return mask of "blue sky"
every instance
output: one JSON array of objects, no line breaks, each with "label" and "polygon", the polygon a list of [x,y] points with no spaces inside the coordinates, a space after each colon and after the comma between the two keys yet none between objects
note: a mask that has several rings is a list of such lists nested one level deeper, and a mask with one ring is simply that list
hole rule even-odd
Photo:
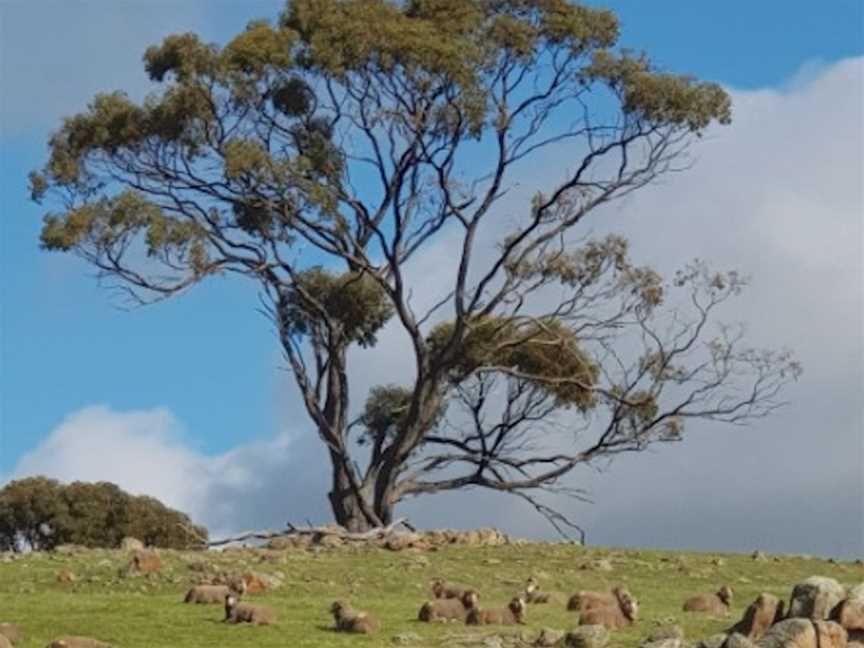
[{"label": "blue sky", "polygon": [[[145,47],[171,32],[194,31],[222,43],[252,18],[276,16],[282,3],[176,0],[147,1],[0,1],[0,345],[0,476],[20,474],[22,457],[37,450],[65,419],[88,407],[101,405],[115,413],[161,410],[169,412],[171,444],[202,456],[227,456],[241,447],[267,443],[285,430],[286,422],[303,427],[302,414],[293,408],[274,338],[265,319],[257,313],[254,286],[216,279],[171,302],[129,312],[116,309],[110,295],[98,288],[87,265],[72,257],[41,252],[37,245],[42,208],[27,201],[26,173],[44,163],[46,139],[62,116],[82,109],[94,91],[125,88],[139,98],[148,88],[139,59]],[[838,62],[864,54],[864,4],[858,0],[687,2],[683,0],[629,1],[597,3],[617,10],[623,25],[622,44],[648,53],[663,67],[713,80],[742,93],[754,105],[823,78]],[[859,345],[846,350],[850,375],[859,376]],[[841,94],[825,100],[843,102],[861,100]]]}]

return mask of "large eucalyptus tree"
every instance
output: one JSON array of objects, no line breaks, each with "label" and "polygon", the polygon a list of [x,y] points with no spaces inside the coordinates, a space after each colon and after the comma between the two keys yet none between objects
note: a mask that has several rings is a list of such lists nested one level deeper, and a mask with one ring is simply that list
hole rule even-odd
[{"label": "large eucalyptus tree", "polygon": [[[50,140],[50,160],[31,177],[33,199],[51,201],[40,239],[45,249],[74,252],[96,267],[101,278],[141,304],[172,297],[216,274],[234,273],[259,289],[308,413],[329,454],[332,484],[330,500],[336,521],[355,531],[387,523],[404,497],[475,486],[520,495],[561,528],[570,521],[536,498],[538,490],[557,488],[576,466],[681,438],[688,418],[741,422],[768,414],[777,404],[778,389],[800,371],[789,353],[745,349],[737,328],[710,328],[715,309],[744,286],[742,277],[692,263],[670,281],[630,261],[626,241],[617,235],[588,239],[583,226],[607,205],[686,165],[686,149],[710,124],[730,122],[730,99],[718,85],[657,70],[646,57],[617,48],[618,22],[611,12],[558,0],[292,0],[276,23],[254,22],[223,48],[203,42],[193,34],[172,35],[144,54],[146,70],[161,89],[137,104],[120,92],[97,95],[85,112],[68,118]],[[351,407],[348,364],[351,345],[371,347],[386,322],[393,322],[412,343],[414,372],[410,384],[377,386]],[[443,237],[456,241],[448,288],[421,311],[415,298],[425,290],[409,273],[412,261]],[[557,177],[532,178],[532,162],[552,147],[564,163]],[[506,193],[515,183],[536,185],[534,197],[518,212]]]}]

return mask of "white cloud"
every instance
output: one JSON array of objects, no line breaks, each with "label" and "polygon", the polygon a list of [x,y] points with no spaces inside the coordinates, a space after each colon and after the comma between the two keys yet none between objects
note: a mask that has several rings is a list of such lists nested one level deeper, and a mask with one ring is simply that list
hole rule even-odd
[{"label": "white cloud", "polygon": [[[698,159],[693,169],[643,191],[590,225],[597,231],[620,231],[632,238],[635,257],[667,272],[696,256],[741,269],[755,278],[753,287],[725,318],[747,321],[755,344],[796,348],[805,366],[805,377],[787,393],[789,407],[748,430],[693,425],[685,443],[617,461],[603,475],[583,470],[573,481],[594,491],[595,506],[561,503],[586,526],[593,542],[744,550],[758,548],[854,556],[864,551],[864,338],[864,197],[861,179],[864,175],[864,58],[810,70],[782,91],[734,92],[736,123],[714,131],[694,149]],[[281,525],[285,519],[321,521],[327,517],[325,456],[316,437],[308,428],[299,399],[291,397],[287,413],[304,426],[270,441],[247,444],[219,457],[206,456],[185,445],[182,427],[166,410],[120,413],[92,407],[72,415],[16,467],[15,475],[39,472],[67,479],[110,479],[135,492],[147,492],[191,513],[215,531]],[[524,535],[548,535],[548,529],[526,506],[473,490],[472,494],[412,500],[402,508],[420,525],[498,524]],[[371,384],[403,380],[411,375],[410,354],[397,327],[388,326],[375,350],[357,353],[361,368],[352,374],[352,395],[358,405]],[[451,244],[445,238],[416,260],[417,298],[429,304],[443,269],[452,265]],[[525,186],[562,168],[559,160],[550,157],[535,167]]]},{"label": "white cloud", "polygon": [[190,447],[182,423],[166,409],[119,412],[104,406],[92,406],[74,412],[55,428],[41,444],[18,461],[11,475],[12,479],[35,475],[46,475],[66,482],[77,480],[114,482],[128,492],[154,496],[170,506],[189,513],[195,521],[203,523],[217,535],[248,525],[253,527],[271,524],[281,525],[288,515],[301,520],[311,516],[320,520],[324,502],[305,500],[300,494],[307,488],[314,487],[322,472],[295,458],[298,453],[307,459],[316,451],[286,433],[266,441],[247,443],[221,455],[206,455]]}]

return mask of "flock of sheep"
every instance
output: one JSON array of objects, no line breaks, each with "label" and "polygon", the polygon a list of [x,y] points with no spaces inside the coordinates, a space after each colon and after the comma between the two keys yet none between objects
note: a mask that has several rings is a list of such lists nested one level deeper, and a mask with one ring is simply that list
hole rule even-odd
[{"label": "flock of sheep", "polygon": [[[506,607],[481,608],[479,604],[480,596],[475,588],[455,585],[436,578],[431,585],[431,599],[423,603],[418,612],[418,619],[423,622],[462,622],[469,625],[507,625],[524,624],[528,604],[543,604],[564,603],[564,597],[560,592],[542,592],[536,580],[530,577],[522,594],[513,598]],[[251,603],[241,600],[246,591],[245,581],[238,579],[225,585],[203,584],[190,587],[183,600],[190,604],[224,604],[224,622],[233,624],[274,625],[278,619],[275,610],[268,605]],[[569,597],[566,603],[567,610],[579,611],[579,625],[602,625],[609,629],[619,628],[632,623],[636,620],[639,608],[638,602],[626,588],[617,587],[609,592],[581,591]],[[330,608],[336,631],[367,634],[380,630],[380,623],[369,613],[355,609],[343,601],[335,601]],[[732,590],[725,586],[715,594],[701,594],[686,600],[683,610],[725,613],[731,601]],[[111,648],[107,643],[87,637],[65,636],[52,641],[47,648]],[[2,623],[0,627],[0,648],[11,648],[21,639],[20,632],[14,624]]]},{"label": "flock of sheep", "polygon": [[[557,592],[543,592],[534,578],[529,578],[523,592],[511,599],[505,607],[484,608],[479,605],[480,595],[475,588],[455,585],[436,578],[432,583],[431,591],[433,598],[423,603],[418,612],[418,619],[423,622],[462,622],[468,625],[509,625],[524,624],[528,604],[563,603],[563,595]],[[639,602],[626,588],[617,587],[609,592],[580,591],[567,599],[567,609],[580,612],[579,625],[601,625],[609,629],[615,629],[631,624],[638,618]],[[245,583],[241,580],[225,585],[196,585],[188,591],[184,600],[187,603],[208,604],[225,603],[225,623],[248,623],[258,625],[273,625],[276,621],[275,611],[267,605],[248,603],[240,600],[245,592]],[[369,613],[355,609],[343,601],[335,601],[330,608],[337,631],[368,634],[378,630],[381,624]],[[717,593],[697,595],[686,600],[683,606],[683,610],[726,614],[732,601],[732,589],[724,585]]]}]

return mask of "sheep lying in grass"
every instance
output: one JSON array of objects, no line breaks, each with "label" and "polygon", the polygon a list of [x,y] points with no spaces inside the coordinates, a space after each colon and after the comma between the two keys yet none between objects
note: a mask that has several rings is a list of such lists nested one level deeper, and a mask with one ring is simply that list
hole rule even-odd
[{"label": "sheep lying in grass", "polygon": [[254,604],[239,602],[236,594],[227,594],[225,601],[225,608],[226,616],[224,621],[228,623],[249,623],[255,625],[273,625],[276,621],[276,615],[272,608],[266,605]]},{"label": "sheep lying in grass", "polygon": [[245,593],[245,582],[241,580],[237,586],[219,585],[196,585],[189,589],[184,599],[184,603],[205,604],[222,604],[228,595],[233,593],[239,596]]},{"label": "sheep lying in grass", "polygon": [[426,622],[465,621],[470,611],[476,608],[480,596],[473,590],[469,589],[463,593],[462,598],[440,598],[425,602],[418,612],[418,620]]},{"label": "sheep lying in grass", "polygon": [[500,608],[484,609],[475,608],[470,611],[466,619],[466,623],[470,625],[508,625],[525,624],[524,618],[526,611],[526,603],[522,598],[516,597],[511,600],[507,608]]},{"label": "sheep lying in grass", "polygon": [[689,598],[685,601],[682,607],[683,611],[694,612],[706,612],[717,615],[727,615],[729,610],[733,596],[733,590],[728,586],[724,585],[715,593],[702,593]]},{"label": "sheep lying in grass", "polygon": [[614,604],[602,604],[595,603],[582,611],[579,621],[579,625],[602,625],[609,629],[615,629],[632,624],[638,618],[638,602],[628,591],[622,588],[616,588]]},{"label": "sheep lying in grass", "polygon": [[17,624],[11,623],[0,623],[0,636],[4,637],[10,644],[14,645],[24,640],[23,634]]},{"label": "sheep lying in grass", "polygon": [[618,605],[619,599],[623,596],[628,596],[632,597],[625,588],[617,587],[610,592],[581,591],[573,595],[569,600],[567,605],[567,609],[573,611],[585,611],[592,608]]},{"label": "sheep lying in grass", "polygon": [[76,636],[64,636],[54,640],[48,646],[48,648],[112,648],[110,644],[105,643],[92,638]]},{"label": "sheep lying in grass", "polygon": [[543,604],[556,603],[560,604],[564,598],[563,594],[559,592],[545,592],[540,590],[538,581],[531,576],[526,583],[524,594],[524,600],[530,604]]},{"label": "sheep lying in grass", "polygon": [[433,597],[437,599],[462,599],[466,592],[475,590],[471,588],[446,582],[443,579],[437,578],[432,581],[431,586]]},{"label": "sheep lying in grass", "polygon": [[377,631],[379,626],[377,621],[366,612],[355,610],[348,605],[341,601],[336,601],[331,606],[330,610],[334,617],[336,631],[367,634],[372,633]]}]

